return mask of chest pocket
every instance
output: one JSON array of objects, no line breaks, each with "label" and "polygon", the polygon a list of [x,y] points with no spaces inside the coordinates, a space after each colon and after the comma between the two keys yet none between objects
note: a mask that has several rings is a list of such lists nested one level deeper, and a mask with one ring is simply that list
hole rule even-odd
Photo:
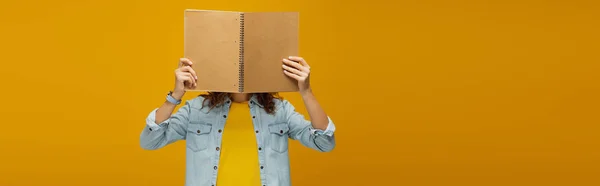
[{"label": "chest pocket", "polygon": [[270,148],[275,151],[278,152],[282,153],[287,151],[288,149],[288,139],[289,127],[287,124],[283,123],[278,123],[270,125],[269,126]]},{"label": "chest pocket", "polygon": [[195,152],[201,151],[207,149],[209,144],[209,139],[210,133],[212,129],[212,126],[208,124],[204,124],[190,123],[188,126],[187,131],[186,142],[186,146]]}]

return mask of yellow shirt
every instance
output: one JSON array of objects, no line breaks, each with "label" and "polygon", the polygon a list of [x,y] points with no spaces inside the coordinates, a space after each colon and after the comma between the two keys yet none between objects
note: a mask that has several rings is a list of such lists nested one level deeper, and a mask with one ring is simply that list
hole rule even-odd
[{"label": "yellow shirt", "polygon": [[258,149],[248,102],[237,103],[233,101],[223,130],[221,146],[220,161],[217,178],[217,182],[216,186],[260,186],[260,171],[258,159]]}]

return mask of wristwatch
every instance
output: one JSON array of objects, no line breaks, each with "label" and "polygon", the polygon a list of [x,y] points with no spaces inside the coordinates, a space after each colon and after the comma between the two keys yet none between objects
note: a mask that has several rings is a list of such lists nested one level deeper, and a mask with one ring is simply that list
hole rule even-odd
[{"label": "wristwatch", "polygon": [[173,92],[171,90],[167,95],[166,97],[167,101],[173,104],[178,105],[181,103],[181,100],[178,100],[171,96]]}]

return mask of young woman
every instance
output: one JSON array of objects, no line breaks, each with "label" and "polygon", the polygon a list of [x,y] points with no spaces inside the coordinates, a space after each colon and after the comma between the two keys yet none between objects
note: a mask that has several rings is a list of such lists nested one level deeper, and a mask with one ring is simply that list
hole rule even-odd
[{"label": "young woman", "polygon": [[300,57],[293,56],[282,60],[282,69],[285,74],[298,82],[299,90],[311,119],[307,120],[287,101],[278,97],[276,93],[256,93],[250,94],[236,93],[211,92],[188,101],[172,115],[176,105],[180,104],[186,88],[195,88],[197,77],[192,67],[193,63],[187,59],[181,59],[179,67],[175,72],[176,78],[175,88],[167,95],[167,99],[161,106],[150,113],[146,120],[146,125],[141,134],[140,141],[142,148],[150,150],[158,149],[179,140],[186,140],[186,186],[286,186],[291,185],[288,151],[288,138],[299,141],[305,146],[323,152],[331,151],[335,145],[334,133],[335,127],[331,120],[323,110],[312,93],[309,81],[310,68],[306,61]]}]

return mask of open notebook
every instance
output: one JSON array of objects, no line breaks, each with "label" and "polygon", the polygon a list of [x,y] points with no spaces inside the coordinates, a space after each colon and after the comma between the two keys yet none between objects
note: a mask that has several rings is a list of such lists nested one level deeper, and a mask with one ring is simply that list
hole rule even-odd
[{"label": "open notebook", "polygon": [[298,30],[299,14],[295,12],[245,12],[202,10],[185,10],[184,33],[184,56],[194,63],[193,68],[198,75],[197,88],[191,91],[239,92],[246,93],[269,92],[289,92],[298,91],[297,81],[283,74],[282,59],[291,56],[298,56]]}]

